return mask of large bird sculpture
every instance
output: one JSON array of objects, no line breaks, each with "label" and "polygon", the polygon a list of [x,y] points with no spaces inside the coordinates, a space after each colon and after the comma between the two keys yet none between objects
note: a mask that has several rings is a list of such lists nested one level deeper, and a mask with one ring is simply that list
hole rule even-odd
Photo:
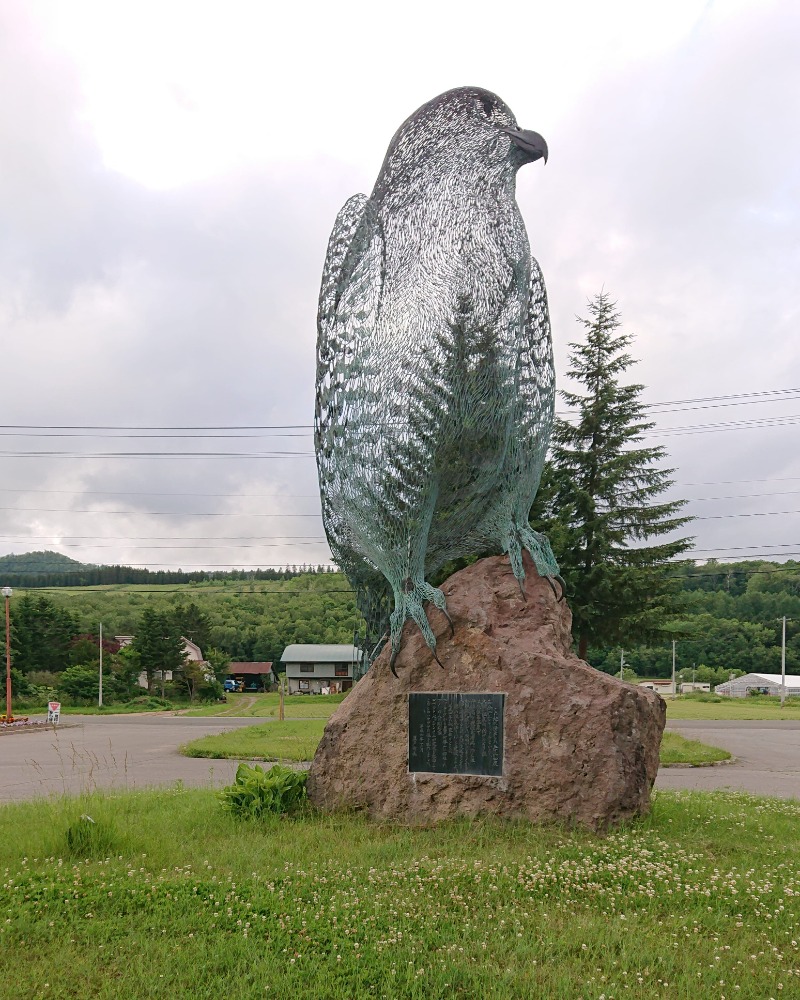
[{"label": "large bird sculpture", "polygon": [[539,484],[553,420],[554,371],[546,292],[515,198],[516,173],[522,165],[548,156],[546,143],[538,133],[520,129],[509,107],[492,92],[465,86],[437,96],[408,118],[393,137],[371,196],[353,195],[339,212],[330,238],[319,300],[315,442],[325,527],[333,555],[359,593],[377,595],[389,585],[394,605],[390,618],[393,673],[405,620],[413,619],[436,656],[436,641],[424,608],[427,601],[446,613],[445,597],[426,580],[448,561],[495,547],[508,553],[515,578],[524,582],[522,550],[527,548],[541,576],[561,579],[547,538],[531,529],[527,519]]}]

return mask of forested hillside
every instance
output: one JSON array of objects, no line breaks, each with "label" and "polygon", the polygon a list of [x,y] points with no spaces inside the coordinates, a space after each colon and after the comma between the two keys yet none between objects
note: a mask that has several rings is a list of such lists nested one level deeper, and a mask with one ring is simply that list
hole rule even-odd
[{"label": "forested hillside", "polygon": [[[694,663],[698,669],[697,679],[718,682],[727,679],[729,671],[781,672],[781,618],[787,616],[786,672],[800,673],[800,563],[792,561],[780,564],[763,561],[744,561],[726,565],[712,561],[700,567],[687,563],[676,565],[675,572],[680,584],[679,617],[670,636],[676,639],[677,668],[690,671]],[[639,676],[668,677],[672,671],[672,647],[668,637],[661,646],[625,650],[625,661]],[[619,670],[620,652],[618,648],[590,651],[589,661],[613,674]]]},{"label": "forested hillside", "polygon": [[[339,573],[306,573],[283,580],[268,581],[227,579],[188,585],[117,585],[104,587],[40,589],[27,591],[35,606],[43,600],[41,615],[28,605],[24,625],[20,615],[25,592],[17,589],[11,599],[11,621],[18,642],[23,638],[21,631],[34,629],[38,613],[42,623],[37,640],[44,648],[37,661],[55,672],[64,668],[67,634],[96,636],[102,622],[104,636],[135,635],[145,608],[169,613],[193,605],[204,621],[202,643],[236,660],[278,660],[285,646],[293,642],[350,643],[362,625],[347,580]],[[670,676],[672,635],[676,639],[678,669],[698,668],[698,679],[724,680],[730,671],[780,671],[781,617],[787,616],[787,670],[800,673],[800,562],[775,563],[750,561],[727,565],[710,563],[700,567],[677,563],[674,571],[680,588],[679,616],[661,645],[623,650],[626,664],[640,676]],[[619,671],[620,648],[589,650],[589,661],[613,674]]]},{"label": "forested hillside", "polygon": [[[210,619],[209,644],[237,660],[277,660],[288,643],[296,642],[351,643],[359,620],[352,593],[344,577],[336,573],[309,573],[288,579],[267,582],[226,580],[195,585],[149,586],[121,585],[99,588],[62,588],[29,592],[34,596],[46,596],[47,601],[75,616],[77,632],[98,634],[100,622],[105,635],[134,635],[143,611],[148,607],[167,611],[190,602]],[[14,603],[16,596],[12,598],[12,623]]]},{"label": "forested hillside", "polygon": [[37,551],[19,555],[11,554],[0,558],[0,585],[15,588],[47,588],[125,584],[152,584],[156,585],[202,583],[211,581],[284,580],[305,573],[325,574],[332,571],[323,567],[289,566],[279,569],[274,568],[250,570],[214,571],[152,570],[121,565],[96,565],[79,562],[54,551]]}]

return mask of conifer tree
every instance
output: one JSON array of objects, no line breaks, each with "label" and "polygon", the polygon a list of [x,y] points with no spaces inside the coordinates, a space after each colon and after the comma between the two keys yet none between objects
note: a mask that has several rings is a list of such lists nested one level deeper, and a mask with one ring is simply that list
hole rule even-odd
[{"label": "conifer tree", "polygon": [[572,412],[569,419],[556,418],[551,441],[551,454],[531,516],[532,526],[547,533],[567,585],[579,657],[585,658],[589,646],[630,645],[655,637],[668,622],[671,587],[667,562],[690,547],[692,540],[686,537],[649,545],[651,539],[671,534],[692,519],[679,514],[685,500],[658,502],[658,498],[672,483],[672,469],[659,468],[665,448],[643,446],[642,439],[655,424],[646,418],[641,384],[622,384],[621,379],[635,361],[626,351],[634,337],[619,331],[621,318],[609,296],[602,292],[588,303],[589,318],[578,318],[586,333],[582,343],[571,343],[569,377],[583,388],[582,392],[560,391],[560,396]]},{"label": "conifer tree", "polygon": [[162,698],[166,671],[179,671],[186,662],[183,640],[171,612],[158,612],[152,607],[146,607],[143,611],[138,624],[135,636],[131,645],[138,654],[141,668],[147,676],[148,693],[152,693],[153,680],[157,673],[161,677]]}]

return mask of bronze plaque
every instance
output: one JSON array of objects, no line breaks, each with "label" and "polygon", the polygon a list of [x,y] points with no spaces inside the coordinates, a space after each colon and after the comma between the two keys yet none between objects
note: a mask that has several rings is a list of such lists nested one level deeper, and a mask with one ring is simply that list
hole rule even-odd
[{"label": "bronze plaque", "polygon": [[409,771],[480,775],[502,775],[504,750],[504,693],[419,692],[409,694]]}]

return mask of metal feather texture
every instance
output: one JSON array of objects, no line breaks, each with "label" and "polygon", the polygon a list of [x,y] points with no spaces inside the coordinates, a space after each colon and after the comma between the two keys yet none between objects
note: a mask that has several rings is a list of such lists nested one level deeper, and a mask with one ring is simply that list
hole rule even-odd
[{"label": "metal feather texture", "polygon": [[466,87],[445,92],[417,110],[393,136],[373,192],[350,197],[338,215],[329,242],[319,299],[315,439],[324,524],[334,558],[350,579],[370,628],[382,631],[388,617],[394,664],[406,619],[413,618],[434,653],[437,644],[426,614],[426,601],[446,612],[445,595],[426,580],[447,562],[492,547],[508,552],[515,577],[523,582],[522,549],[528,549],[540,575],[558,578],[558,568],[547,539],[530,528],[527,518],[540,481],[553,418],[555,382],[546,290],[538,264],[531,258],[527,233],[515,199],[516,172],[522,165],[547,156],[547,146],[539,134],[520,129],[507,104],[485,89]]}]

